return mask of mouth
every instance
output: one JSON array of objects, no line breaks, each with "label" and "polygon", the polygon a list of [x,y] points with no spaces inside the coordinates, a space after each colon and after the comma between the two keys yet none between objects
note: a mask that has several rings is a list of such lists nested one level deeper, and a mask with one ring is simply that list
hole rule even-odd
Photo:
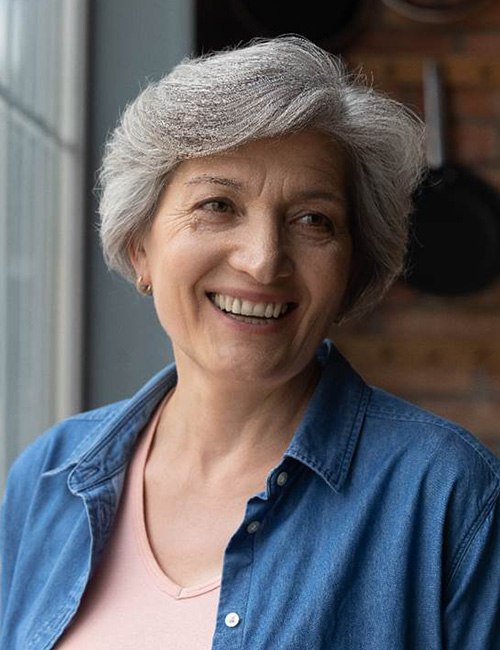
[{"label": "mouth", "polygon": [[207,293],[208,297],[214,306],[224,313],[240,321],[255,324],[266,324],[280,320],[298,306],[292,302],[255,302],[224,294],[216,293]]}]

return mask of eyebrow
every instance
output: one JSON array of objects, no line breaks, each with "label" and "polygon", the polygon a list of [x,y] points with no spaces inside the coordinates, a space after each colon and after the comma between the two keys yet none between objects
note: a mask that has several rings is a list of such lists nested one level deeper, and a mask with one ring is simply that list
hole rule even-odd
[{"label": "eyebrow", "polygon": [[210,184],[221,185],[226,187],[230,187],[234,189],[242,189],[244,184],[232,178],[222,177],[218,177],[206,174],[193,177],[186,181],[186,185],[206,184],[206,183]]}]

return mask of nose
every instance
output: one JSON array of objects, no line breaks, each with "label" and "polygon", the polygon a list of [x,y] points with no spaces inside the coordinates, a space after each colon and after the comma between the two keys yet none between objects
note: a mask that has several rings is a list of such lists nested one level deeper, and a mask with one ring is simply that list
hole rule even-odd
[{"label": "nose", "polygon": [[293,270],[293,264],[282,225],[274,219],[264,217],[249,222],[246,228],[241,230],[232,250],[230,258],[230,263],[233,268],[250,276],[257,282],[261,284],[270,284],[281,278],[289,277]]}]

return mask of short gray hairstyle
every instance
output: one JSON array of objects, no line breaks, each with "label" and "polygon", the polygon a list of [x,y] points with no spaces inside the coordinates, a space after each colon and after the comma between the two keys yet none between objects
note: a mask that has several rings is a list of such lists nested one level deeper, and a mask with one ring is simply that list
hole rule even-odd
[{"label": "short gray hairstyle", "polygon": [[286,35],[271,39],[255,39],[246,45],[184,60],[158,82],[150,83],[126,109],[107,142],[99,175],[100,197],[100,234],[107,265],[132,281],[135,275],[129,256],[130,245],[146,233],[155,213],[159,198],[171,172],[185,159],[222,153],[252,140],[287,135],[306,128],[314,128],[330,136],[345,151],[349,169],[350,226],[353,239],[354,263],[341,317],[360,314],[378,302],[403,269],[406,250],[413,193],[421,177],[423,165],[423,123],[408,108],[374,89],[360,72],[351,73],[341,59],[299,36]]}]

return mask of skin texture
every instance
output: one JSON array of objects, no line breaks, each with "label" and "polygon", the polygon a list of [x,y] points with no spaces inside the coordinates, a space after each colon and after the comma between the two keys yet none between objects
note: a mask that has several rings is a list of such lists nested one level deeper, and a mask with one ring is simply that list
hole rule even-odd
[{"label": "skin texture", "polygon": [[[195,159],[181,163],[165,191],[152,226],[136,254],[135,267],[146,283],[152,283],[157,316],[173,343],[176,360],[180,368],[217,376],[232,382],[263,381],[285,381],[310,363],[317,345],[332,324],[344,294],[350,267],[351,243],[348,229],[344,174],[340,155],[323,135],[309,131],[278,140],[257,141],[223,155]],[[270,328],[240,323],[221,315],[206,296],[210,291],[265,301],[295,302],[297,306],[278,327]]]},{"label": "skin texture", "polygon": [[[345,168],[341,152],[324,135],[312,130],[277,139],[258,140],[221,155],[187,160],[178,167],[163,194],[151,227],[141,242],[131,249],[131,258],[138,275],[152,284],[155,305],[159,320],[172,341],[179,377],[178,384],[162,414],[145,471],[145,511],[150,542],[160,565],[179,585],[190,586],[219,573],[226,544],[242,517],[247,499],[263,487],[268,472],[278,463],[302,415],[318,375],[313,353],[328,333],[344,297],[351,267],[352,243],[349,231]],[[246,320],[223,313],[210,298],[215,292],[256,302],[291,303],[288,313],[278,319]]]}]

